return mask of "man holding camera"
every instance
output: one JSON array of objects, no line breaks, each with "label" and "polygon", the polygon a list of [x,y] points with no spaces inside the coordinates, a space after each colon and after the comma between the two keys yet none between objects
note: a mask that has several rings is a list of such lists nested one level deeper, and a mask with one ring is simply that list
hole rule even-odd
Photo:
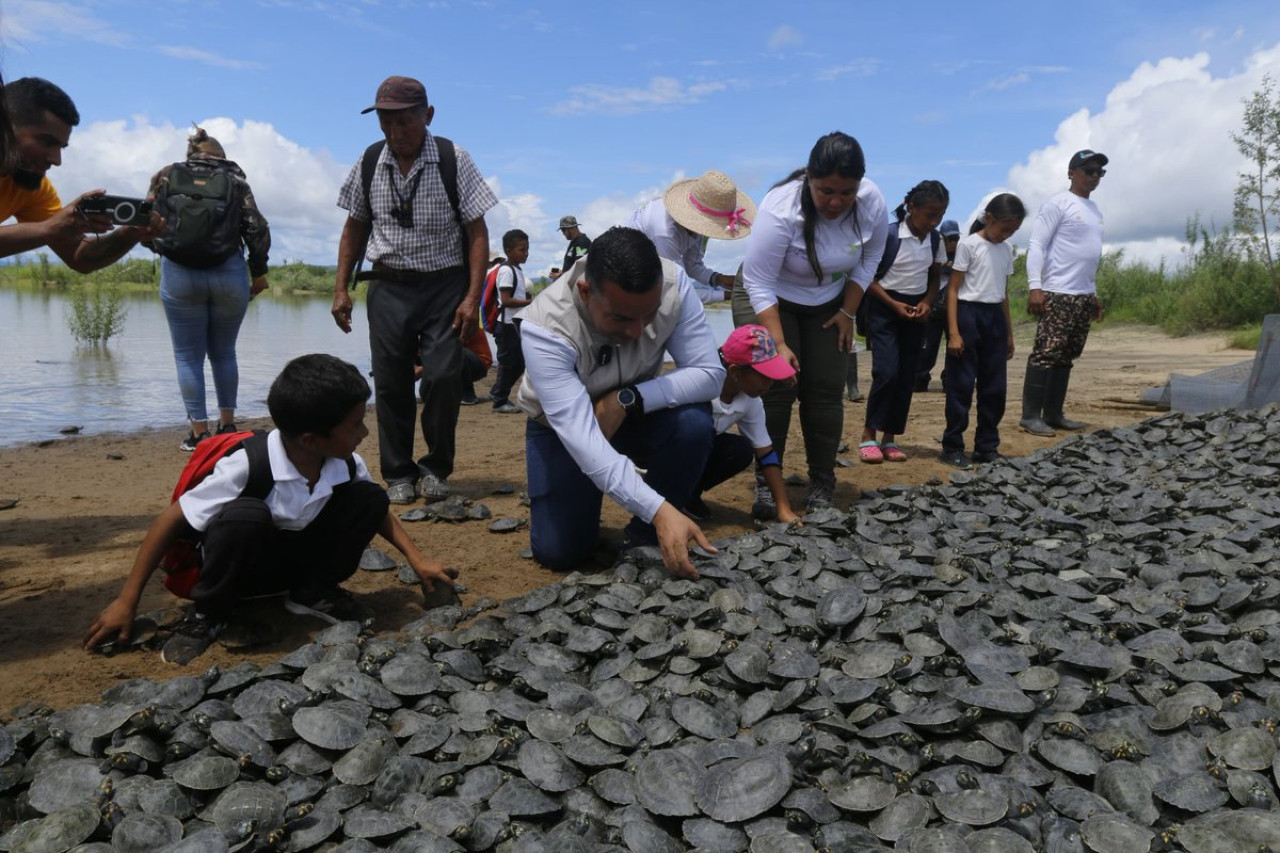
[{"label": "man holding camera", "polygon": [[155,215],[146,226],[114,227],[110,213],[84,211],[84,201],[105,195],[101,189],[86,193],[64,207],[46,173],[50,167],[61,165],[62,150],[67,147],[72,130],[79,122],[79,114],[73,102],[63,90],[43,78],[25,77],[6,84],[5,93],[17,143],[16,164],[11,174],[0,176],[0,221],[16,218],[18,223],[0,227],[0,258],[48,246],[70,268],[83,274],[111,265],[140,242],[160,234],[163,222]]},{"label": "man holding camera", "polygon": [[[343,332],[351,331],[352,303],[349,293],[354,267],[365,252],[373,268],[359,277],[370,281],[367,309],[379,436],[381,472],[392,504],[413,503],[419,496],[431,501],[446,498],[455,455],[455,435],[462,394],[462,341],[479,332],[477,313],[489,251],[485,212],[498,203],[466,151],[427,131],[434,114],[419,80],[393,75],[379,86],[374,105],[361,112],[376,111],[386,144],[372,146],[353,167],[339,194],[338,206],[349,212],[340,240],[332,315]],[[413,454],[416,399],[414,391],[415,355],[422,365],[422,431],[429,452],[415,462]],[[365,160],[373,168],[366,184]]]}]

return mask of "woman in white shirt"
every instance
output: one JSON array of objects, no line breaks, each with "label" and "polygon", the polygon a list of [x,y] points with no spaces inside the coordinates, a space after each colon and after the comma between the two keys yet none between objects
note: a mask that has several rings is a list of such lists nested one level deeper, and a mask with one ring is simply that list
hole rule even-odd
[{"label": "woman in white shirt", "polygon": [[[865,158],[858,141],[838,130],[819,139],[810,153],[808,164],[773,187],[763,200],[748,241],[742,281],[760,323],[768,329],[782,355],[797,369],[796,385],[776,385],[765,396],[766,421],[775,450],[783,455],[793,406],[797,398],[811,486],[805,502],[809,511],[830,505],[834,497],[836,451],[843,431],[843,393],[847,360],[854,338],[853,320],[864,291],[871,283],[882,255],[888,227],[886,204],[879,188],[865,177]],[[771,497],[758,483],[754,513],[771,513]]]}]

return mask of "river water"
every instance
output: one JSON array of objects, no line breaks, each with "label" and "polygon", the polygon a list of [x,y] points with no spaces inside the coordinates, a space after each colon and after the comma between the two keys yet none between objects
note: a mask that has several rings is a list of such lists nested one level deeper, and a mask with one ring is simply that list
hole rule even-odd
[{"label": "river water", "polygon": [[[169,333],[158,294],[127,294],[125,330],[104,346],[79,345],[71,336],[66,321],[70,298],[64,293],[0,289],[0,317],[5,318],[5,332],[0,337],[0,361],[6,368],[0,375],[0,446],[10,446],[59,437],[62,427],[83,426],[83,434],[133,431],[150,427],[173,427],[176,441],[185,435],[185,415],[178,389]],[[326,296],[267,296],[252,301],[242,326],[237,347],[240,377],[238,417],[250,418],[267,416],[266,397],[271,381],[289,359],[311,352],[327,352],[354,363],[366,374],[369,368],[369,351],[363,304],[357,304],[353,333],[345,335],[333,324]],[[723,340],[733,326],[728,309],[712,309],[707,313],[717,340]],[[212,378],[206,368],[207,397],[212,419],[217,417]]]}]

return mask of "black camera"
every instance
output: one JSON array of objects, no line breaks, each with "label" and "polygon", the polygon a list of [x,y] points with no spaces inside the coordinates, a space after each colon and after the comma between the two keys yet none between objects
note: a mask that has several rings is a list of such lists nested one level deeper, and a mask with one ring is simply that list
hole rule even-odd
[{"label": "black camera", "polygon": [[90,197],[82,199],[79,205],[79,210],[84,213],[104,213],[109,215],[116,225],[148,225],[153,207],[153,203],[142,199],[108,195]]}]

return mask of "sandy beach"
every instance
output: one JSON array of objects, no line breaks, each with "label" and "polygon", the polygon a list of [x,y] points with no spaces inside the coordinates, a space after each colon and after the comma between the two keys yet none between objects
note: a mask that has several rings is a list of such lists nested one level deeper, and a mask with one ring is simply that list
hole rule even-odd
[{"label": "sandy beach", "polygon": [[[218,645],[186,667],[166,666],[155,651],[137,651],[106,657],[81,650],[81,637],[97,612],[115,596],[148,524],[165,505],[186,455],[178,452],[179,431],[167,428],[120,435],[78,436],[0,451],[0,499],[17,499],[15,507],[0,512],[0,715],[28,700],[57,708],[97,699],[103,689],[120,680],[137,677],[164,678],[249,659],[265,664],[302,643],[324,624],[263,603],[260,618],[271,622],[275,636],[253,650],[232,652]],[[1067,413],[1097,429],[1131,423],[1156,413],[1136,406],[1141,389],[1165,382],[1171,369],[1192,374],[1252,358],[1252,352],[1228,349],[1220,335],[1170,338],[1148,327],[1106,327],[1095,330],[1073,376]],[[407,525],[418,546],[457,567],[468,590],[464,603],[484,595],[501,599],[556,580],[558,576],[519,556],[528,545],[527,528],[510,534],[489,533],[486,521],[453,524],[425,522]],[[529,517],[517,494],[524,486],[523,416],[494,414],[486,404],[461,409],[457,471],[450,482],[454,492],[487,504],[495,516]],[[909,430],[899,441],[911,458],[905,463],[838,467],[837,505],[844,509],[864,490],[947,477],[951,470],[936,460],[944,420],[942,396],[935,377],[934,390],[915,396]],[[422,614],[419,590],[396,582],[395,572],[360,572],[348,583],[376,612],[375,630],[393,630]],[[706,495],[715,517],[704,527],[711,538],[733,535],[750,527],[750,474],[743,474]],[[1060,440],[1031,437],[1016,429],[1026,348],[1009,364],[1010,395],[1001,451],[1010,456],[1026,455]],[[154,576],[140,608],[145,611],[179,606]],[[863,404],[846,402],[845,440],[855,446],[862,427]],[[626,519],[619,507],[605,501],[605,535],[618,540]],[[798,421],[793,419],[789,473],[803,470]],[[370,412],[371,434],[359,450],[377,473],[376,429]],[[870,388],[870,358],[860,358],[863,391]],[[513,494],[494,494],[502,486],[514,486]],[[793,500],[800,501],[804,487],[794,487]],[[246,422],[244,426],[267,427],[267,422]]]}]

